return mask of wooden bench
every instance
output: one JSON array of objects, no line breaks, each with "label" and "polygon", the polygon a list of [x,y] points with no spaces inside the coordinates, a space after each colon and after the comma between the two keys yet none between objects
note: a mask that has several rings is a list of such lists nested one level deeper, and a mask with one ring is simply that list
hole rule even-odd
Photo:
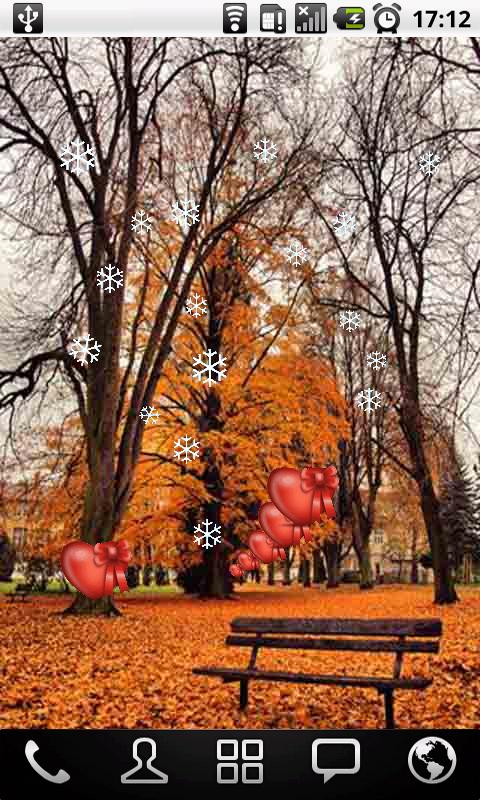
[{"label": "wooden bench", "polygon": [[27,598],[28,598],[32,591],[32,587],[27,584],[17,584],[14,591],[6,594],[7,601],[14,602],[21,599],[23,603]]},{"label": "wooden bench", "polygon": [[[248,702],[248,685],[251,680],[274,681],[347,687],[374,688],[384,696],[386,723],[386,728],[395,728],[393,696],[395,690],[425,690],[432,682],[432,678],[401,678],[404,653],[437,653],[443,625],[439,619],[369,619],[301,618],[236,618],[231,623],[232,635],[227,635],[226,646],[253,648],[247,668],[206,667],[193,669],[194,674],[222,678],[225,683],[240,681],[240,709],[244,709]],[[259,648],[270,648],[307,650],[346,651],[370,653],[394,653],[393,672],[391,676],[349,676],[341,674],[309,674],[258,669],[255,664]],[[333,636],[357,638],[324,638]]]}]

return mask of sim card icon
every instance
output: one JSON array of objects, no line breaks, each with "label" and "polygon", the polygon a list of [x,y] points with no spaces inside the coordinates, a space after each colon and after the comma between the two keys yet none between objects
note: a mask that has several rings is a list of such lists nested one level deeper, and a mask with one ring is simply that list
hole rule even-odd
[{"label": "sim card icon", "polygon": [[277,4],[262,4],[260,8],[260,29],[262,32],[275,33],[286,33],[286,10]]}]

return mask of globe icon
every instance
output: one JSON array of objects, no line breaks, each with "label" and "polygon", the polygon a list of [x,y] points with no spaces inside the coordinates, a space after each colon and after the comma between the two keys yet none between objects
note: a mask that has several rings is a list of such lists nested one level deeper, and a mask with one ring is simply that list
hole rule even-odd
[{"label": "globe icon", "polygon": [[408,764],[411,772],[417,779],[425,783],[433,784],[437,784],[444,781],[451,776],[456,766],[456,755],[452,746],[445,740],[439,737],[433,736],[429,736],[417,741],[410,750],[408,758]]}]

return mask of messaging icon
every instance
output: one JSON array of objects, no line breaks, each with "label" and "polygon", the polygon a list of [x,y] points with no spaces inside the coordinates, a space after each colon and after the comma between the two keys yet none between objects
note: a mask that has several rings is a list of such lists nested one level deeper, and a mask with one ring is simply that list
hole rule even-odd
[{"label": "messaging icon", "polygon": [[360,771],[360,743],[357,739],[343,738],[329,738],[325,739],[319,738],[312,743],[312,770],[317,774],[323,775],[324,780],[324,784],[336,775],[351,775]]}]

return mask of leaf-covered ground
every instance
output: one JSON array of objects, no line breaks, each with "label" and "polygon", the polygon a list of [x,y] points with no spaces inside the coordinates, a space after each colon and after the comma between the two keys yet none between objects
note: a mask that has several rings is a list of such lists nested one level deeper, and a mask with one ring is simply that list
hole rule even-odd
[{"label": "leaf-covered ground", "polygon": [[[406,656],[406,674],[433,674],[434,684],[424,692],[397,692],[395,713],[400,727],[480,728],[480,590],[463,589],[462,602],[454,607],[433,607],[431,587],[386,587],[362,594],[357,587],[347,587],[331,592],[315,588],[242,588],[238,601],[202,602],[181,596],[143,597],[119,601],[124,616],[117,619],[62,618],[59,613],[67,602],[61,598],[38,598],[26,604],[0,602],[1,659],[0,666],[0,727],[79,727],[224,728],[383,728],[383,703],[375,691],[264,683],[251,684],[248,712],[238,711],[238,684],[223,685],[220,681],[191,675],[191,668],[202,665],[247,665],[249,650],[224,647],[224,639],[233,616],[441,617],[445,626],[440,656]],[[260,653],[259,666],[325,672],[391,674],[392,656],[309,653],[278,651]]]}]

